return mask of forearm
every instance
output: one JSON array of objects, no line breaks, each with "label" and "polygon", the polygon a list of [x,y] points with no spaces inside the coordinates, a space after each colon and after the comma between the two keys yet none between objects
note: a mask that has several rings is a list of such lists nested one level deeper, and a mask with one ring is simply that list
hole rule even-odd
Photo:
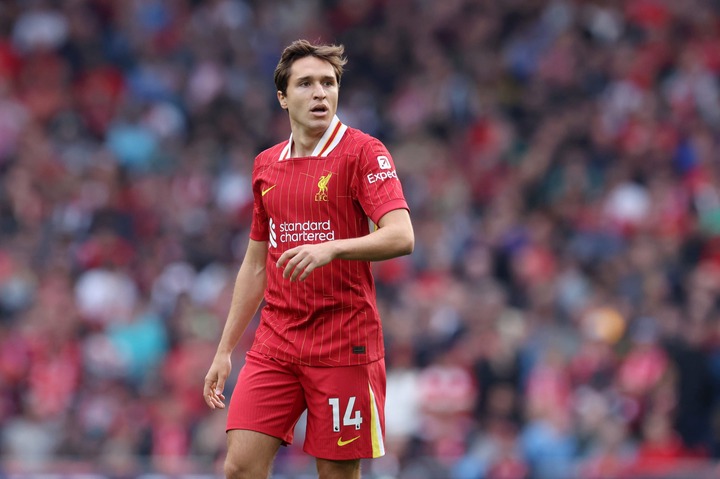
[{"label": "forearm", "polygon": [[379,229],[367,235],[357,238],[344,239],[333,241],[331,246],[335,249],[333,256],[338,259],[366,261],[381,261],[404,255],[410,254],[412,250],[404,236],[388,229]]},{"label": "forearm", "polygon": [[337,240],[316,244],[302,245],[285,251],[277,261],[277,267],[283,268],[283,277],[292,281],[306,279],[311,272],[337,259],[368,261],[378,261],[412,253],[414,246],[414,234],[408,211],[403,209],[398,209],[385,214],[379,221],[377,230],[363,237]]},{"label": "forearm", "polygon": [[235,282],[232,299],[227,318],[217,350],[217,354],[229,354],[233,351],[261,303],[267,283],[264,258],[260,261],[251,259],[243,262],[240,268]]},{"label": "forearm", "polygon": [[406,210],[397,210],[389,213],[381,219],[378,229],[371,233],[362,237],[338,240],[334,241],[331,245],[334,249],[334,257],[339,259],[367,261],[381,261],[412,253],[414,246],[414,233]]}]

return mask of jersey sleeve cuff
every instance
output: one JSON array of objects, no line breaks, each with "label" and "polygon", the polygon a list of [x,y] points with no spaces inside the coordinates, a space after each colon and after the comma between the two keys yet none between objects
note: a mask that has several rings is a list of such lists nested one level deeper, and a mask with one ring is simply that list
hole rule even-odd
[{"label": "jersey sleeve cuff", "polygon": [[393,210],[400,209],[404,209],[409,210],[409,207],[404,199],[396,199],[380,205],[377,209],[371,213],[370,218],[373,222],[373,223],[378,224],[379,220],[387,213]]},{"label": "jersey sleeve cuff", "polygon": [[254,241],[258,241],[260,242],[264,241],[268,241],[269,237],[268,235],[254,232],[250,231],[249,238]]}]

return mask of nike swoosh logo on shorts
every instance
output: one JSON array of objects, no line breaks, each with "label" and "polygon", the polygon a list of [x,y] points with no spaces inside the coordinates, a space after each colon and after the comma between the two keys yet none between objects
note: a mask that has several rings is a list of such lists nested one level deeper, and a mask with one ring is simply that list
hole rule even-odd
[{"label": "nike swoosh logo on shorts", "polygon": [[261,196],[265,196],[268,192],[277,186],[278,185],[273,185],[268,188],[264,190],[261,191]]},{"label": "nike swoosh logo on shorts", "polygon": [[343,442],[342,437],[339,438],[337,442],[337,445],[341,447],[345,446],[360,438],[360,436],[357,436],[353,438]]}]

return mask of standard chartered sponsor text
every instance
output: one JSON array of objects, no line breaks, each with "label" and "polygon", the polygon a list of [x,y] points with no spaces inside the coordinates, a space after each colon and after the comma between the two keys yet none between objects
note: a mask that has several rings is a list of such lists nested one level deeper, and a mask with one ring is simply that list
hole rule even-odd
[{"label": "standard chartered sponsor text", "polygon": [[280,238],[280,242],[311,242],[316,241],[320,242],[327,241],[331,241],[335,239],[335,231],[332,229],[330,220],[318,222],[309,221],[303,222],[287,222],[279,224]]}]

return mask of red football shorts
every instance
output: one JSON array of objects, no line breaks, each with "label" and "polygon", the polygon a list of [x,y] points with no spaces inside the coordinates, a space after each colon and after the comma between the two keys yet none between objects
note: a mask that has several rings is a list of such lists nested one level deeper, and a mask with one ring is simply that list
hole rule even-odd
[{"label": "red football shorts", "polygon": [[335,367],[311,367],[292,364],[250,351],[247,356],[231,398],[228,413],[227,430],[243,429],[256,431],[281,439],[284,444],[292,444],[295,425],[307,408],[307,428],[303,451],[317,458],[343,460],[381,457],[384,453],[384,410],[386,377],[384,360],[357,366]]}]

